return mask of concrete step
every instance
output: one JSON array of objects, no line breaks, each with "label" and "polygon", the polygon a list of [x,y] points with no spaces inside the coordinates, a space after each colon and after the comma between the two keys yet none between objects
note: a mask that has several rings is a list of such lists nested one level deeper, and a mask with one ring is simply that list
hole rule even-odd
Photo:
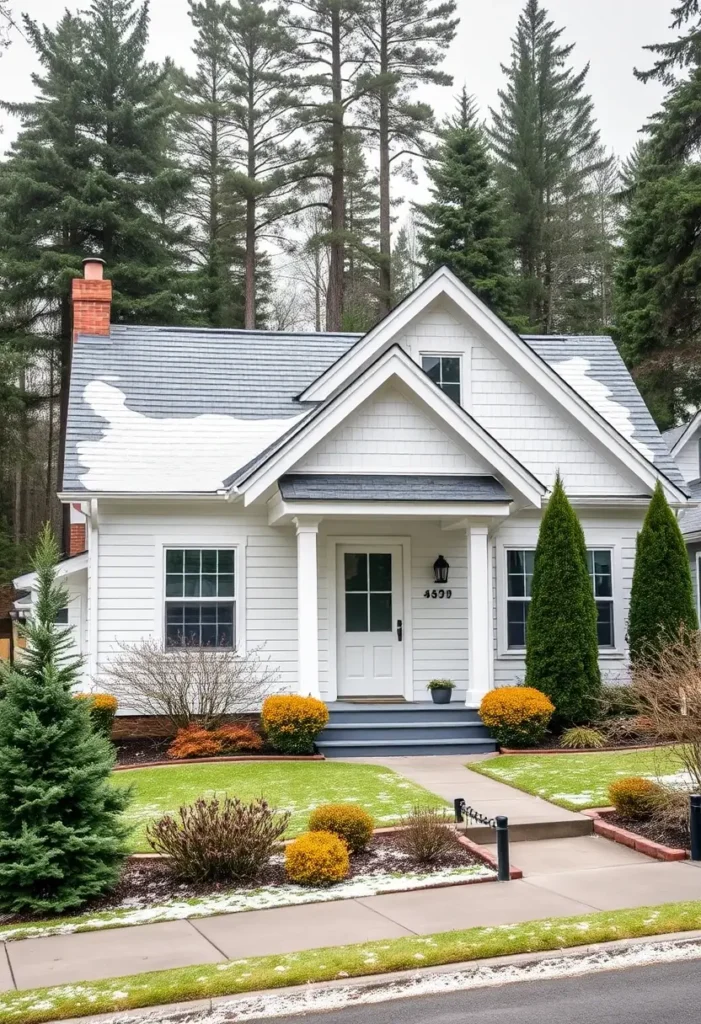
[{"label": "concrete step", "polygon": [[378,741],[382,740],[415,741],[442,739],[470,740],[488,738],[486,731],[481,723],[465,722],[458,720],[417,720],[412,716],[408,721],[357,722],[345,721],[328,723],[320,737],[320,741],[352,741],[359,740]]},{"label": "concrete step", "polygon": [[356,705],[343,702],[336,702],[328,705],[330,723],[345,722],[391,722],[417,719],[423,721],[437,717],[444,721],[449,719],[463,722],[481,724],[478,712],[461,704],[436,705],[432,703],[380,704],[374,705],[360,704]]},{"label": "concrete step", "polygon": [[408,756],[470,755],[480,753],[493,753],[496,749],[496,744],[490,738],[481,738],[459,739],[455,738],[414,740],[410,739],[327,740],[322,733],[316,744],[320,752],[328,758]]}]

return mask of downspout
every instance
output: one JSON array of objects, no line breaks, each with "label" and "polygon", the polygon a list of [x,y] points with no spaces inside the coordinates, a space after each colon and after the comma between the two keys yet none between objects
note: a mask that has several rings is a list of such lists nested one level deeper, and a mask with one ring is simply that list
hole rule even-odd
[{"label": "downspout", "polygon": [[99,624],[98,610],[99,606],[99,519],[97,499],[93,498],[90,501],[90,509],[88,517],[88,599],[89,611],[88,634],[88,666],[89,684],[95,682],[97,676],[98,662],[98,646]]}]

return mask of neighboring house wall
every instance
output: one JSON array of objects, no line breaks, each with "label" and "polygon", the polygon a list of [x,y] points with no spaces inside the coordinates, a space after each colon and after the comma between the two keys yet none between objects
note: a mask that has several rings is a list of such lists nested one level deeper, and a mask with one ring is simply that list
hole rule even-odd
[{"label": "neighboring house wall", "polygon": [[701,606],[699,598],[699,576],[701,569],[701,542],[687,545],[689,556],[695,607],[699,616],[701,622]]},{"label": "neighboring house wall", "polygon": [[675,459],[681,473],[686,481],[695,480],[701,478],[701,471],[699,451],[699,438],[701,434],[701,430],[697,429],[677,453]]},{"label": "neighboring house wall", "polygon": [[496,346],[477,327],[460,323],[448,313],[435,309],[424,313],[399,340],[412,357],[420,363],[422,354],[437,353],[459,355],[461,359],[462,404],[490,433],[543,482],[550,485],[559,469],[570,495],[639,495],[641,487],[603,452],[598,450],[564,418],[552,396],[537,393],[534,387],[517,375],[497,353]]}]

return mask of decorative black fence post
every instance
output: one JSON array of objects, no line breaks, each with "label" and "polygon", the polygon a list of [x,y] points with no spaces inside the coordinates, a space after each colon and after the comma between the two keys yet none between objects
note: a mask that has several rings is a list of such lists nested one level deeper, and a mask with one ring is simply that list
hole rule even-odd
[{"label": "decorative black fence post", "polygon": [[696,794],[690,797],[690,826],[691,848],[691,861],[701,861],[701,795]]},{"label": "decorative black fence post", "polygon": [[497,876],[499,881],[510,881],[510,873],[509,841],[508,822],[508,818],[504,816],[496,816],[496,826],[497,850],[498,865]]},{"label": "decorative black fence post", "polygon": [[469,806],[463,798],[455,798],[454,803],[455,822],[459,824],[465,821],[465,830],[472,821],[496,830],[497,858],[497,877],[499,881],[509,881],[511,876],[510,871],[508,817],[498,816],[494,818],[489,818]]}]

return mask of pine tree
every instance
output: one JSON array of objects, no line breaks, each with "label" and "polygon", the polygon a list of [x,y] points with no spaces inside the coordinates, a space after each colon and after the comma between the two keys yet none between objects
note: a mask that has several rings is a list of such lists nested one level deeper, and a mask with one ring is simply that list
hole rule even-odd
[{"label": "pine tree", "polygon": [[346,141],[344,194],[345,208],[345,264],[343,330],[355,332],[366,332],[377,321],[378,268],[380,260],[378,251],[377,176],[369,171],[359,136],[349,133]]},{"label": "pine tree", "polygon": [[397,233],[392,253],[392,307],[396,306],[400,301],[414,290],[419,282],[418,265],[414,232],[413,219],[407,225],[403,225]]},{"label": "pine tree", "polygon": [[148,3],[137,4],[137,0],[92,0],[85,22],[86,45],[80,71],[83,94],[83,123],[90,145],[90,170],[79,216],[92,242],[91,250],[105,259],[114,286],[113,317],[116,321],[161,324],[182,322],[184,284],[182,270],[185,236],[176,223],[184,202],[187,178],[174,160],[173,133],[174,102],[170,66],[160,67],[145,59],[149,25]]},{"label": "pine tree", "polygon": [[56,582],[57,545],[48,526],[40,538],[34,561],[38,577],[38,600],[35,617],[25,628],[27,649],[18,665],[2,667],[3,698],[0,702],[0,907],[5,912],[55,913],[76,907],[110,889],[117,882],[126,853],[126,841],[129,831],[120,818],[129,795],[111,786],[109,779],[115,756],[109,740],[93,732],[86,703],[75,699],[71,692],[81,662],[66,657],[71,641],[70,631],[55,626],[56,615],[68,598],[65,589]]},{"label": "pine tree", "polygon": [[541,523],[535,557],[531,600],[528,614],[526,652],[526,683],[549,696],[555,706],[557,722],[568,725],[586,722],[595,711],[601,683],[598,661],[597,611],[588,565],[584,534],[558,475]]},{"label": "pine tree", "polygon": [[297,209],[296,193],[299,177],[298,168],[305,152],[301,143],[291,141],[297,121],[290,115],[299,106],[295,86],[300,56],[296,38],[285,22],[285,7],[268,7],[264,0],[237,0],[228,7],[227,29],[233,101],[229,119],[233,130],[235,168],[226,178],[227,189],[233,201],[242,207],[245,225],[245,327],[251,329],[262,326],[257,299],[266,286],[258,272],[265,265],[258,248],[260,240],[274,235],[278,221]]},{"label": "pine tree", "polygon": [[560,268],[556,264],[553,242],[554,221],[563,204],[568,204],[570,218],[575,198],[586,195],[588,177],[597,164],[598,132],[595,128],[592,101],[585,91],[588,64],[577,74],[568,65],[574,46],[560,44],[563,29],[557,29],[537,0],[527,0],[513,39],[511,64],[502,68],[508,80],[505,88],[499,91],[500,109],[492,112],[491,142],[500,164],[512,216],[511,233],[521,279],[520,311],[536,331],[547,333],[568,327],[558,322]]},{"label": "pine tree", "polygon": [[621,353],[632,368],[646,400],[660,427],[669,427],[687,414],[689,407],[701,407],[701,379],[698,368],[701,345],[701,264],[697,240],[701,231],[701,172],[698,162],[698,147],[701,137],[701,6],[697,0],[686,0],[673,10],[673,29],[688,28],[674,42],[647,47],[659,57],[651,70],[637,73],[642,80],[659,79],[669,88],[662,107],[645,127],[646,135],[634,172],[636,184],[626,192],[627,213],[623,227],[623,250],[617,276],[617,322]]},{"label": "pine tree", "polygon": [[225,194],[224,181],[234,166],[235,136],[233,125],[234,89],[228,28],[230,6],[227,0],[188,0],[190,19],[197,34],[192,49],[197,61],[194,76],[180,74],[177,79],[179,116],[177,122],[178,151],[188,170],[190,182],[185,210],[193,226],[191,245],[193,269],[189,281],[189,290],[194,293],[192,312],[195,318],[212,327],[243,327],[243,248],[244,212],[240,204]]},{"label": "pine tree", "polygon": [[642,529],[637,536],[635,565],[631,593],[628,632],[630,654],[633,662],[659,649],[665,642],[678,636],[680,628],[698,630],[698,621],[694,603],[689,559],[684,540],[675,516],[667,502],[659,481],[651,499]]},{"label": "pine tree", "polygon": [[422,250],[425,273],[429,274],[442,265],[448,266],[456,275],[500,316],[508,318],[513,311],[514,283],[505,216],[503,197],[495,181],[494,171],[483,132],[478,122],[475,104],[464,88],[459,98],[457,114],[445,124],[441,133],[442,144],[437,159],[429,165],[427,171],[430,182],[431,203],[417,207],[420,245]]},{"label": "pine tree", "polygon": [[391,181],[393,171],[403,171],[402,158],[413,154],[423,159],[430,150],[425,132],[433,126],[433,111],[429,104],[412,96],[418,84],[452,86],[452,77],[438,68],[456,32],[458,19],[454,17],[457,7],[456,0],[366,0],[360,11],[361,30],[368,43],[368,65],[374,77],[368,103],[369,116],[364,129],[377,141],[379,164],[379,209],[380,261],[379,270],[378,313],[381,318],[390,310],[392,296],[391,265]]}]

